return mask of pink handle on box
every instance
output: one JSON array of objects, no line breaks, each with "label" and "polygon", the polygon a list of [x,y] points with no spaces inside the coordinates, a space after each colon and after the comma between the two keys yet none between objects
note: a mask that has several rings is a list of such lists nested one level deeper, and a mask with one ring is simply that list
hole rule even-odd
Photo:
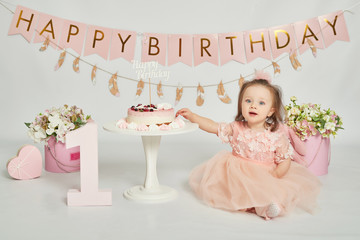
[{"label": "pink handle on box", "polygon": [[67,165],[61,162],[56,158],[56,154],[55,149],[56,151],[55,144],[56,143],[54,140],[53,148],[54,150],[54,154],[52,151],[50,147],[49,148],[49,144],[47,147],[51,155],[55,161],[58,167],[63,171],[67,173],[68,173],[72,172],[67,170],[63,167],[73,168],[75,169],[80,167],[80,165]]}]

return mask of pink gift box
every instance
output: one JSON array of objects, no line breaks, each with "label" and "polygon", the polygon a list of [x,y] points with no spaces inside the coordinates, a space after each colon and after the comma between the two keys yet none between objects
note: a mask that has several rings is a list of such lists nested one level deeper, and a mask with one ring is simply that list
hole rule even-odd
[{"label": "pink gift box", "polygon": [[67,149],[65,144],[61,142],[56,142],[56,138],[52,136],[48,141],[48,145],[45,145],[45,170],[50,172],[57,173],[63,173],[76,172],[80,170],[80,146]]},{"label": "pink gift box", "polygon": [[308,169],[314,174],[318,176],[324,175],[328,173],[328,168],[330,161],[331,152],[330,145],[330,138],[323,138],[319,133],[316,135],[311,137],[305,141],[306,151],[304,158],[306,159]]}]

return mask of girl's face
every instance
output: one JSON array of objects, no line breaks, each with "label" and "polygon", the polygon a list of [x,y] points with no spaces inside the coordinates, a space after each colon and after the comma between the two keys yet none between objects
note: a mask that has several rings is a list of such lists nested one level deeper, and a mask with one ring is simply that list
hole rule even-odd
[{"label": "girl's face", "polygon": [[241,103],[242,109],[242,114],[247,122],[249,127],[253,129],[263,129],[266,118],[271,116],[275,111],[273,107],[273,97],[269,89],[261,85],[255,85],[249,87],[245,90],[243,98]]}]

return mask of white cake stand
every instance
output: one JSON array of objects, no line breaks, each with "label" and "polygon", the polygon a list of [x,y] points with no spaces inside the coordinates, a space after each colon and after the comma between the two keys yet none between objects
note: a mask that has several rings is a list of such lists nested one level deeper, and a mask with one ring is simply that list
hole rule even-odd
[{"label": "white cake stand", "polygon": [[167,186],[160,185],[157,177],[156,165],[158,156],[158,151],[160,144],[161,136],[186,133],[194,131],[198,128],[198,124],[192,123],[185,120],[185,127],[177,129],[173,129],[166,131],[159,130],[155,131],[139,131],[127,129],[121,129],[116,126],[116,120],[103,125],[103,128],[108,131],[121,134],[133,135],[142,137],[142,141],[145,153],[146,163],[146,173],[144,185],[139,185],[132,187],[124,192],[124,197],[131,200],[142,202],[163,202],[172,200],[177,197],[177,191]]}]

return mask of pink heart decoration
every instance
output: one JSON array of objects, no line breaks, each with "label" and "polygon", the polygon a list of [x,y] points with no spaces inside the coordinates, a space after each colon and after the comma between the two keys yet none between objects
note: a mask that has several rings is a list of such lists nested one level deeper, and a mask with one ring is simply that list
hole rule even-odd
[{"label": "pink heart decoration", "polygon": [[9,160],[7,164],[7,168],[8,172],[13,179],[23,180],[27,180],[35,178],[40,177],[42,169],[42,156],[39,150],[35,146],[31,145],[25,145],[18,150],[17,156]]}]

